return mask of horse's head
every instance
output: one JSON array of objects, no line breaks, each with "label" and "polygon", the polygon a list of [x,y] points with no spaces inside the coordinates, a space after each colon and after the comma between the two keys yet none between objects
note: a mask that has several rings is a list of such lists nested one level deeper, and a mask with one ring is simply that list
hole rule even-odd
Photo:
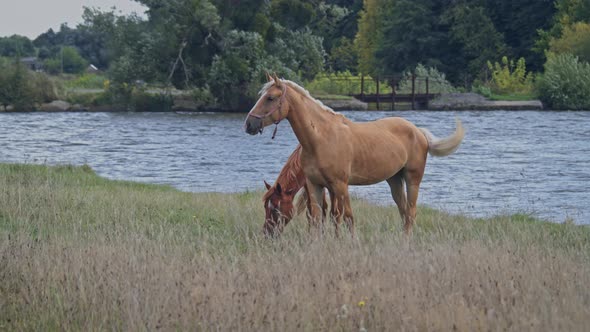
[{"label": "horse's head", "polygon": [[284,190],[278,182],[274,187],[270,185],[265,181],[265,185],[267,189],[267,192],[264,196],[265,220],[263,231],[266,236],[279,236],[285,225],[292,219],[294,212],[294,197],[296,193],[294,189],[290,189]]},{"label": "horse's head", "polygon": [[277,124],[282,120],[287,117],[289,110],[288,104],[286,100],[287,85],[278,78],[275,73],[274,78],[267,74],[268,82],[263,88],[260,93],[260,97],[247,116],[244,127],[246,132],[252,135],[262,133],[263,128],[272,124]]}]

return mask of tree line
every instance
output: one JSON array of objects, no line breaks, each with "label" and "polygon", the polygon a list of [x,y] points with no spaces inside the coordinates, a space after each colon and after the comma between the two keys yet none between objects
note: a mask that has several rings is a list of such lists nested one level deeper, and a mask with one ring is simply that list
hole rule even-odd
[{"label": "tree line", "polygon": [[528,71],[543,73],[549,54],[569,53],[584,64],[590,61],[590,2],[577,0],[318,0],[166,0],[135,0],[146,7],[146,16],[121,15],[114,9],[103,11],[92,8],[85,8],[82,23],[74,28],[62,25],[58,32],[50,29],[33,40],[20,36],[0,38],[0,56],[9,57],[37,56],[50,73],[80,72],[90,63],[106,71],[113,87],[130,84],[138,80],[172,86],[182,89],[198,89],[211,95],[219,104],[232,109],[251,103],[264,79],[265,71],[277,72],[282,76],[300,82],[309,82],[319,74],[347,72],[375,77],[401,74],[422,65],[443,72],[453,85],[469,89],[472,85],[492,79],[493,64],[505,58],[524,61]]}]

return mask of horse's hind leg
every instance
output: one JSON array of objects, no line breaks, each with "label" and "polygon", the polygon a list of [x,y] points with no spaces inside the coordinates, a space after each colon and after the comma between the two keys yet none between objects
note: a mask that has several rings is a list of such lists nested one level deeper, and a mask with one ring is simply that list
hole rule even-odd
[{"label": "horse's hind leg", "polygon": [[399,213],[401,217],[402,222],[405,223],[406,217],[407,204],[406,193],[404,190],[404,171],[403,169],[397,173],[386,181],[390,187],[392,197],[398,208]]},{"label": "horse's hind leg", "polygon": [[413,225],[415,221],[416,217],[417,207],[417,202],[419,190],[419,186],[421,182],[424,173],[424,169],[419,170],[407,170],[404,177],[406,182],[407,190],[407,213],[404,225],[404,229],[407,234],[411,234]]}]

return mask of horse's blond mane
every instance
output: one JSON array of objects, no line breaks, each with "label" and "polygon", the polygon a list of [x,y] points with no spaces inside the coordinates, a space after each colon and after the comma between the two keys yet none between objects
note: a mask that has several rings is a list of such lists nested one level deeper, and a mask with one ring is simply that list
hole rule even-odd
[{"label": "horse's blond mane", "polygon": [[[344,117],[343,115],[335,112],[330,108],[322,103],[321,101],[314,98],[309,92],[309,91],[292,81],[284,79],[280,79],[281,83],[285,84],[304,96],[313,101],[318,105],[321,110],[328,112],[334,115]],[[267,92],[275,83],[274,81],[270,81],[265,83],[259,93],[261,95]]]}]

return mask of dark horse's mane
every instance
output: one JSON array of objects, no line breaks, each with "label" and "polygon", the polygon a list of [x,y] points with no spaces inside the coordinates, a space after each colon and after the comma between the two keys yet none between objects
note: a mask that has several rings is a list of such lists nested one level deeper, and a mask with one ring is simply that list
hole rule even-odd
[{"label": "dark horse's mane", "polygon": [[[277,183],[281,183],[284,189],[287,189],[289,184],[295,182],[299,188],[303,185],[299,183],[299,173],[301,173],[301,169],[300,156],[302,147],[299,144],[296,149],[290,156],[279,174],[279,175],[272,188],[275,188]],[[267,201],[271,196],[274,192],[274,190],[268,190],[263,197],[263,201]]]}]

